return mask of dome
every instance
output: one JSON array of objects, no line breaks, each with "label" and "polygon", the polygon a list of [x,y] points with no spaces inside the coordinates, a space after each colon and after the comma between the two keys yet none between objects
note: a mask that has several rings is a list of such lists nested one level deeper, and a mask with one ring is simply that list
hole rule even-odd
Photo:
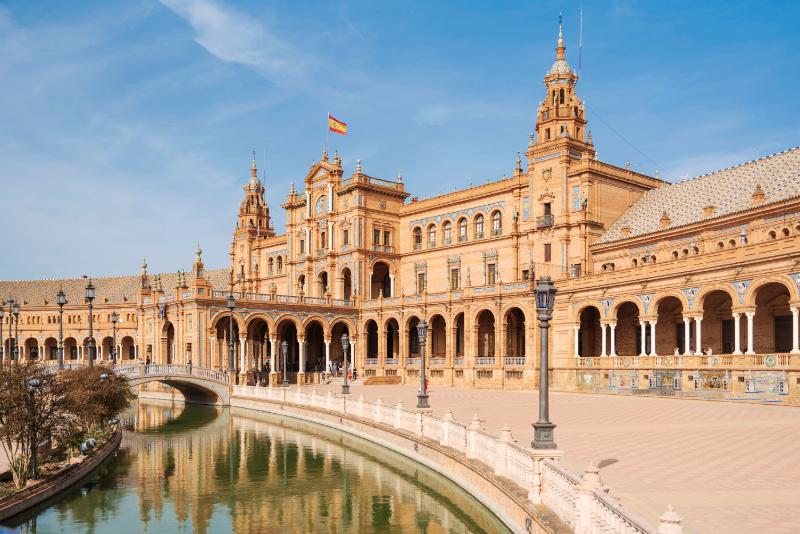
[{"label": "dome", "polygon": [[565,59],[557,59],[552,66],[548,72],[549,75],[571,74],[571,69],[569,65]]}]

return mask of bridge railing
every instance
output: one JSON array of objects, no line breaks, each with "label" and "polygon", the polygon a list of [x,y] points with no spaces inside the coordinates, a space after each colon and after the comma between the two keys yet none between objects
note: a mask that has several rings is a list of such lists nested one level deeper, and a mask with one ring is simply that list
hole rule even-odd
[{"label": "bridge railing", "polygon": [[[170,364],[134,364],[126,363],[111,366],[115,372],[129,379],[139,378],[151,375],[190,376],[213,381],[225,384],[228,384],[229,378],[227,372],[188,365]],[[64,369],[73,369],[85,367],[85,363],[75,364],[77,363],[67,364],[65,362]],[[58,364],[45,364],[44,367],[54,373],[59,370]]]},{"label": "bridge railing", "polygon": [[576,532],[597,532],[621,534],[642,534],[660,532],[681,533],[680,519],[671,508],[662,515],[660,529],[656,529],[632,512],[624,509],[618,500],[608,494],[608,488],[602,484],[597,466],[590,462],[582,476],[573,473],[557,462],[558,456],[546,451],[539,451],[517,445],[507,426],[498,438],[486,432],[476,415],[469,426],[455,421],[449,409],[441,418],[431,414],[405,409],[401,401],[394,405],[384,404],[380,398],[375,402],[364,401],[363,395],[355,398],[334,395],[329,391],[325,394],[301,389],[274,387],[233,386],[233,395],[291,403],[310,408],[317,408],[354,416],[390,426],[429,439],[463,454],[467,458],[482,462],[496,475],[506,477],[523,489],[534,504],[544,504]]}]

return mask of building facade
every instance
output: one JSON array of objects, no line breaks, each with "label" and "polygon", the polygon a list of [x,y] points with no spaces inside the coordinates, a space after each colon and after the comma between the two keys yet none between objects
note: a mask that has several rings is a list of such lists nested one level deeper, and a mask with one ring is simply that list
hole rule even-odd
[{"label": "building facade", "polygon": [[[144,264],[139,276],[96,279],[95,324],[100,359],[108,359],[114,343],[109,320],[114,310],[124,319],[117,326],[117,354],[124,359],[227,368],[230,355],[243,380],[252,380],[251,370],[269,365],[274,383],[284,368],[280,345],[287,341],[286,370],[299,382],[315,381],[330,361],[343,361],[342,335],[347,333],[352,343],[349,355],[361,376],[398,377],[390,380],[416,381],[419,377],[421,347],[414,327],[423,319],[430,325],[424,351],[430,383],[468,387],[525,388],[536,386],[539,342],[532,295],[534,279],[550,275],[558,287],[551,340],[553,383],[564,389],[770,395],[787,402],[800,401],[800,349],[798,345],[798,308],[800,304],[800,148],[674,184],[599,160],[576,87],[578,76],[566,60],[560,30],[555,61],[544,77],[544,90],[523,162],[518,155],[510,177],[428,199],[409,198],[401,175],[391,181],[366,174],[359,160],[348,177],[340,157],[324,153],[304,177],[301,192],[293,184],[284,203],[286,226],[282,235],[274,230],[254,158],[231,244],[229,269],[205,270],[199,246],[190,273],[151,275]],[[54,294],[63,287],[70,301],[63,311],[66,361],[85,360],[88,316],[82,297],[84,280],[0,282],[0,292],[20,301],[20,357],[54,358],[59,320]],[[13,346],[6,312],[3,334],[6,359]],[[226,306],[229,294],[234,296],[233,312]]]}]

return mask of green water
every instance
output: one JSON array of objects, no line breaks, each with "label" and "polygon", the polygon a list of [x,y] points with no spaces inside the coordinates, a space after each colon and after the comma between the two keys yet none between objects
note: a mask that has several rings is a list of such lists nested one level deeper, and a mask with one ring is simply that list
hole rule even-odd
[{"label": "green water", "polygon": [[494,515],[449,480],[401,456],[353,437],[312,425],[246,410],[195,406],[142,401],[123,419],[128,427],[120,451],[81,486],[5,525],[32,533],[227,533],[231,532],[288,533],[467,533],[508,533]]}]

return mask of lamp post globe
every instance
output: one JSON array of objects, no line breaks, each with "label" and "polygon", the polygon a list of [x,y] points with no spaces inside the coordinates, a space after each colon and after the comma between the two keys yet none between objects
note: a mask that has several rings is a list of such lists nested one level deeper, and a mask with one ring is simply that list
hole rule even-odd
[{"label": "lamp post globe", "polygon": [[88,340],[88,365],[90,368],[94,366],[95,352],[95,341],[93,337],[93,301],[95,297],[95,288],[90,277],[85,290],[85,298],[88,304],[89,316],[88,329],[89,327]]},{"label": "lamp post globe", "polygon": [[12,303],[11,308],[14,318],[15,327],[14,340],[13,360],[19,361],[19,337],[18,333],[19,323],[20,306],[18,302],[14,302],[12,298]]},{"label": "lamp post globe", "polygon": [[540,374],[539,397],[539,419],[534,425],[534,438],[531,445],[535,449],[557,449],[554,439],[554,431],[555,425],[549,421],[548,349],[548,331],[552,317],[555,297],[557,291],[553,282],[549,277],[542,277],[537,282],[535,289],[535,298],[537,317],[540,323]]},{"label": "lamp post globe", "polygon": [[285,340],[281,342],[282,364],[282,387],[288,387],[288,383],[286,371],[288,350],[288,342]]},{"label": "lamp post globe", "polygon": [[343,383],[341,389],[341,394],[346,395],[350,393],[350,386],[348,382],[348,353],[350,345],[348,334],[344,333],[342,336],[341,340],[343,351],[344,372]]},{"label": "lamp post globe", "polygon": [[57,353],[59,370],[63,370],[64,366],[63,349],[63,308],[67,303],[66,297],[62,289],[58,290],[56,301],[59,308],[59,335]]},{"label": "lamp post globe", "polygon": [[418,400],[417,405],[417,409],[424,410],[430,409],[427,391],[427,387],[425,373],[425,347],[427,338],[428,326],[427,321],[423,320],[417,324],[417,332],[420,351],[420,364],[419,368],[420,378],[419,391],[417,396]]},{"label": "lamp post globe", "polygon": [[[38,441],[37,434],[36,419],[32,417],[31,424],[32,438],[30,446],[32,448],[30,452],[31,456],[30,466],[31,472],[30,476],[31,480],[35,480],[38,478],[37,457],[37,448]],[[27,387],[29,394],[31,406],[30,407],[32,411],[36,409],[34,405],[35,398],[35,394],[41,385],[41,381],[37,378],[32,378],[27,383]]]}]

